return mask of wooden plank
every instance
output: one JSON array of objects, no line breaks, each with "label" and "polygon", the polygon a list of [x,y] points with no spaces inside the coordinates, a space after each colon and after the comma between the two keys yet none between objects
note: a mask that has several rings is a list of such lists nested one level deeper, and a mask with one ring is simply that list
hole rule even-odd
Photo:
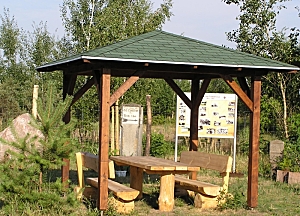
[{"label": "wooden plank", "polygon": [[96,78],[97,88],[99,99],[99,106],[100,110],[99,117],[99,164],[98,171],[99,175],[98,188],[98,194],[97,205],[98,209],[102,210],[106,210],[108,206],[108,163],[109,145],[109,141],[110,107],[109,103],[110,101],[110,69],[105,68],[101,71],[94,71],[94,72]]},{"label": "wooden plank", "polygon": [[[78,152],[77,154],[76,152],[77,168],[79,167],[77,166],[85,167],[93,170],[98,173],[98,164],[99,166],[98,156],[88,152]],[[115,177],[114,161],[110,160],[108,162],[108,169],[109,173],[108,178],[114,179]],[[82,168],[81,169],[82,171]]]},{"label": "wooden plank", "polygon": [[131,157],[125,156],[112,156],[109,158],[117,163],[115,164],[120,164],[124,165],[133,166],[152,171],[199,171],[199,167],[195,166],[187,166],[187,164],[178,162],[175,162],[171,160],[161,159],[163,158],[157,158],[149,156],[129,156]]},{"label": "wooden plank", "polygon": [[202,168],[211,169],[221,172],[229,172],[231,171],[231,167],[232,157],[224,155],[219,155],[193,151],[182,151],[181,154],[180,158],[180,162],[194,166],[198,166]]},{"label": "wooden plank", "polygon": [[81,190],[82,188],[86,186],[84,184],[83,171],[83,167],[82,156],[81,152],[79,152],[75,154],[76,156],[77,173],[78,177],[78,183]]},{"label": "wooden plank", "polygon": [[243,102],[249,109],[251,111],[253,111],[253,103],[249,97],[247,95],[234,80],[230,77],[227,76],[225,77],[226,76],[222,77],[224,80],[228,85],[239,97]]},{"label": "wooden plank", "polygon": [[220,191],[223,189],[220,186],[204,182],[201,182],[197,180],[188,179],[183,177],[177,176],[175,176],[175,184],[187,190],[191,190],[197,192],[211,196],[216,196],[220,194]]},{"label": "wooden plank", "polygon": [[82,164],[83,166],[93,170],[97,172],[98,172],[98,167],[99,163],[98,160],[98,156],[87,152],[82,152],[84,153],[81,153],[82,158],[81,161],[82,159]]},{"label": "wooden plank", "polygon": [[113,94],[110,98],[110,106],[112,106],[126,91],[138,80],[140,75],[141,75],[141,72],[136,72],[136,73],[125,81]]},{"label": "wooden plank", "polygon": [[253,105],[252,109],[253,111],[250,116],[250,140],[249,153],[248,176],[248,183],[247,198],[247,202],[248,206],[252,208],[257,207],[258,199],[258,177],[259,155],[259,145],[260,123],[260,107],[261,85],[261,77],[252,77],[251,84],[251,97],[253,101]]},{"label": "wooden plank", "polygon": [[[177,170],[173,171],[169,171],[169,173],[171,173],[175,175],[176,174],[190,174],[191,172],[192,171],[185,170],[179,171],[181,170]],[[144,170],[144,172],[146,172],[148,174],[155,174],[159,175],[163,172],[160,170]],[[196,171],[195,173],[197,173]]]},{"label": "wooden plank", "polygon": [[[108,189],[117,197],[125,201],[131,201],[135,199],[139,194],[140,193],[139,191],[119,183],[112,180],[108,179]],[[87,178],[86,180],[87,184],[88,184],[96,188],[98,188],[98,178]]]},{"label": "wooden plank", "polygon": [[192,105],[191,101],[180,88],[172,79],[166,79],[165,77],[165,80],[173,90],[184,102],[191,110]]}]

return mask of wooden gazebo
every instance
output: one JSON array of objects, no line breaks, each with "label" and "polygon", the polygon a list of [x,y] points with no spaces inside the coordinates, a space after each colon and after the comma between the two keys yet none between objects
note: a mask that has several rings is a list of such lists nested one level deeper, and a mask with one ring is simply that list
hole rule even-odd
[{"label": "wooden gazebo", "polygon": [[[299,71],[298,67],[284,63],[256,56],[230,49],[162,31],[155,30],[151,32],[130,38],[113,44],[46,64],[37,68],[38,72],[50,72],[62,69],[63,75],[63,98],[67,95],[74,95],[73,104],[94,84],[97,89],[100,109],[99,120],[99,162],[98,199],[97,204],[99,209],[103,210],[107,209],[108,193],[108,176],[110,107],[140,78],[147,78],[164,79],[167,83],[186,104],[191,109],[190,136],[190,151],[197,151],[198,143],[198,108],[209,84],[212,79],[223,79],[250,110],[250,131],[248,173],[248,185],[247,202],[249,207],[256,207],[258,203],[258,175],[259,153],[260,117],[261,77],[270,73],[289,73]],[[191,80],[191,100],[187,97],[174,81],[174,79],[182,79]],[[121,87],[111,94],[110,89],[110,77],[128,77]],[[82,75],[92,77],[75,93],[73,92],[77,77]],[[62,178],[65,182],[69,177],[69,161],[65,160],[66,164],[62,169]],[[67,124],[70,120],[70,112],[63,118]]]}]

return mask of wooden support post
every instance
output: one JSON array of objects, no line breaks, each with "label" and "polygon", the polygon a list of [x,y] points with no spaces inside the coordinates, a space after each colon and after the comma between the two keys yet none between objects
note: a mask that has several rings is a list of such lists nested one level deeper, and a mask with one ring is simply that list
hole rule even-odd
[{"label": "wooden support post", "polygon": [[250,116],[250,141],[249,152],[248,175],[248,183],[247,198],[247,202],[248,206],[252,208],[257,207],[258,195],[258,177],[259,155],[259,145],[260,123],[260,107],[261,85],[261,77],[252,77],[251,92],[251,98],[253,102],[253,111]]},{"label": "wooden support post", "polygon": [[[73,95],[73,93],[76,81],[77,75],[72,74],[74,75],[66,74],[64,71],[63,80],[63,99],[65,99],[67,95]],[[70,165],[70,160],[66,158],[63,158],[63,164],[61,168],[62,182],[66,188],[68,185]],[[64,117],[63,118],[64,123],[67,124],[70,122],[71,117],[71,113],[70,106]]]},{"label": "wooden support post", "polygon": [[94,71],[97,90],[98,92],[99,106],[100,110],[99,115],[99,154],[98,177],[98,194],[97,205],[98,209],[102,210],[106,210],[108,206],[108,174],[109,156],[108,158],[109,152],[109,135],[110,113],[110,79],[111,75],[110,73],[110,69],[105,68],[101,71]]},{"label": "wooden support post", "polygon": [[151,95],[146,95],[147,114],[147,119],[146,136],[146,141],[145,156],[149,156],[150,154],[151,132],[152,117],[151,110]]},{"label": "wooden support post", "polygon": [[119,155],[120,151],[120,138],[119,140],[120,136],[119,138],[120,134],[119,131],[120,127],[119,116],[119,101],[117,100],[115,104],[115,124],[116,122],[115,129],[115,146],[116,154]]},{"label": "wooden support post", "polygon": [[116,153],[114,152],[115,150],[115,120],[114,122],[115,117],[114,119],[115,113],[114,115],[115,106],[112,106],[111,109],[111,128],[110,133],[111,137],[110,142],[111,149],[110,149],[112,153]]},{"label": "wooden support post", "polygon": [[142,199],[143,195],[142,189],[143,185],[143,169],[136,167],[131,166],[130,169],[130,187],[139,191],[141,191],[140,192],[136,199],[138,200]]},{"label": "wooden support post", "polygon": [[196,99],[199,89],[199,84],[200,80],[198,79],[194,79],[193,81],[192,79],[191,96],[191,100],[192,104],[190,122],[190,145],[189,150],[192,151],[197,151],[198,147],[198,124],[199,108],[200,107],[196,106]]},{"label": "wooden support post", "polygon": [[174,194],[175,178],[173,174],[172,173],[169,173],[161,175],[160,184],[160,194],[158,199],[159,205],[159,210],[161,211],[168,212],[173,211],[174,205]]},{"label": "wooden support post", "polygon": [[34,85],[33,93],[32,108],[32,114],[35,119],[36,119],[38,115],[37,108],[37,107],[38,91],[39,87],[38,85]]}]

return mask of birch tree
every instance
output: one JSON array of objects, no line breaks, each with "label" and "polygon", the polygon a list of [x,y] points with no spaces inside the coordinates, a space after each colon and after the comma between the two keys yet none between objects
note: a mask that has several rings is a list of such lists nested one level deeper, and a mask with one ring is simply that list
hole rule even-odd
[{"label": "birch tree", "polygon": [[85,51],[110,44],[124,39],[154,30],[161,27],[172,15],[170,10],[172,6],[172,0],[164,0],[164,3],[157,9],[153,12],[152,3],[147,0],[64,0],[61,9],[61,15],[67,36],[69,36],[75,47],[77,52]]}]

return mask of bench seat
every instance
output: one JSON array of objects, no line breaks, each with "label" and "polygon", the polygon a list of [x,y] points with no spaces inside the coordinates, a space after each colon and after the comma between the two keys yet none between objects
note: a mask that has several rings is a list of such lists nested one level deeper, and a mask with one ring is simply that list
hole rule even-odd
[{"label": "bench seat", "polygon": [[184,177],[178,176],[176,174],[175,179],[175,185],[184,189],[194,191],[205,195],[212,196],[218,196],[223,187],[216,185],[204,182],[201,182],[197,180],[188,179]]},{"label": "bench seat", "polygon": [[[108,179],[108,187],[109,191],[113,193],[113,195],[125,201],[131,201],[135,199],[136,199],[139,194],[139,191],[132,188],[128,187],[125,185],[119,183],[112,180]],[[96,188],[98,188],[98,178],[86,178],[86,183]]]},{"label": "bench seat", "polygon": [[217,185],[196,180],[196,173],[192,173],[189,178],[184,178],[186,177],[175,175],[175,188],[180,189],[186,190],[188,195],[194,198],[194,203],[195,207],[204,209],[217,207],[218,203],[220,202],[219,199],[221,192],[225,194],[228,192],[229,178],[232,166],[232,157],[229,156],[213,154],[195,151],[182,151],[180,158],[180,162],[195,166],[199,166],[201,170],[202,169],[214,170],[219,172],[222,178],[222,185]]},{"label": "bench seat", "polygon": [[[98,172],[98,156],[87,152],[77,152],[76,155],[77,171],[78,177],[78,181],[79,185],[75,189],[76,194],[78,199],[81,199],[83,196],[87,198],[97,199],[98,189],[98,177],[92,177],[84,178],[83,167],[91,169]],[[116,209],[117,213],[123,213],[127,214],[134,210],[134,200],[136,199],[140,192],[134,189],[126,186],[110,179],[115,179],[115,174],[114,165],[113,161],[109,161],[108,166],[108,175],[109,173],[108,180],[108,191],[114,195],[111,197],[109,199]],[[86,183],[89,186],[85,186],[85,181]]]}]

